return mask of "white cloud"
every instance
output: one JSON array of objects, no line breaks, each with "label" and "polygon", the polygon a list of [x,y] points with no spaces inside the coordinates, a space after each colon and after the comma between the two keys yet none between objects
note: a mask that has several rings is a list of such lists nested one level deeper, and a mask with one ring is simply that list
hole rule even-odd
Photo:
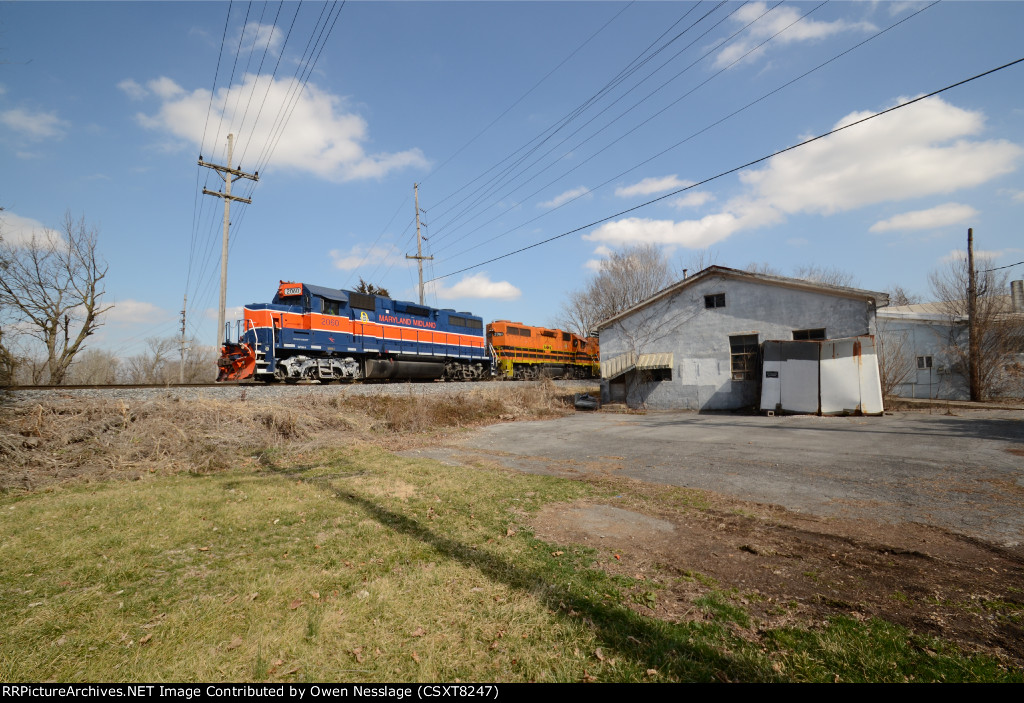
[{"label": "white cloud", "polygon": [[714,61],[715,68],[726,67],[766,40],[771,39],[771,44],[767,44],[743,59],[749,62],[764,54],[768,46],[776,46],[823,39],[840,33],[851,32],[874,32],[878,28],[868,22],[850,22],[842,19],[828,22],[807,18],[797,21],[805,12],[805,8],[777,7],[762,17],[767,7],[765,2],[747,4],[731,16],[733,22],[741,26],[754,22],[742,37],[722,49]]},{"label": "white cloud", "polygon": [[111,309],[104,314],[104,319],[109,322],[119,324],[152,324],[165,321],[171,318],[171,313],[151,303],[129,299],[115,303]]},{"label": "white cloud", "polygon": [[[1024,148],[1006,140],[973,140],[984,128],[983,113],[961,109],[938,98],[932,98],[770,159],[764,168],[740,173],[740,181],[746,191],[724,204],[721,212],[695,220],[676,222],[632,218],[606,224],[583,238],[613,245],[647,241],[702,249],[739,231],[781,223],[789,216],[804,213],[830,215],[870,205],[945,194],[977,186],[1015,170],[1024,155]],[[851,113],[837,122],[836,127],[853,122],[870,113]]]},{"label": "white cloud", "polygon": [[148,92],[142,85],[131,79],[125,79],[118,83],[117,87],[134,100],[141,100],[148,96]]},{"label": "white cloud", "polygon": [[446,300],[451,300],[467,298],[490,298],[506,300],[515,300],[521,296],[522,291],[507,281],[495,282],[491,281],[485,271],[471,276],[466,276],[451,288],[435,283],[433,289],[439,299]]},{"label": "white cloud", "polygon": [[13,212],[6,210],[0,213],[0,234],[5,242],[15,247],[22,246],[29,243],[34,235],[38,237],[57,238],[58,241],[64,241],[62,236],[57,231],[49,229],[37,220],[19,215]]},{"label": "white cloud", "polygon": [[552,209],[560,206],[572,200],[586,195],[590,192],[588,188],[584,186],[579,187],[566,191],[556,196],[551,200],[537,204],[537,208]]},{"label": "white cloud", "polygon": [[1024,190],[1016,189],[1001,189],[999,192],[1000,195],[1007,195],[1015,202],[1024,203]]},{"label": "white cloud", "polygon": [[[245,158],[250,165],[273,138],[277,143],[272,160],[274,167],[311,173],[319,177],[336,182],[382,177],[393,171],[406,168],[425,168],[429,164],[418,148],[392,153],[366,153],[363,145],[369,139],[367,122],[360,116],[347,111],[343,99],[308,83],[296,102],[285,131],[276,136],[271,132],[277,107],[264,114],[254,128],[251,114],[242,134],[237,134],[250,93],[266,97],[267,106],[282,106],[290,95],[294,99],[293,79],[274,80],[272,76],[247,74],[240,84],[218,90],[214,96],[211,124],[220,121],[222,111],[225,130],[236,133],[235,149],[236,159]],[[138,121],[145,127],[183,140],[193,148],[221,149],[221,145],[201,144],[210,104],[210,90],[198,89],[188,92],[168,78],[162,77],[146,84],[162,102],[156,114],[137,114]]]},{"label": "white cloud", "polygon": [[978,215],[978,211],[970,206],[957,203],[947,203],[929,209],[907,212],[876,223],[868,229],[872,232],[883,232],[895,230],[912,230],[936,228],[969,221]]},{"label": "white cloud", "polygon": [[9,128],[31,139],[37,140],[47,138],[60,138],[64,136],[65,130],[70,124],[60,119],[55,112],[32,111],[22,108],[14,108],[0,113],[0,122]]},{"label": "white cloud", "polygon": [[702,249],[728,237],[740,228],[740,220],[731,214],[724,213],[705,217],[699,220],[676,222],[669,220],[654,220],[646,218],[631,218],[610,222],[582,237],[587,240],[599,242],[605,245],[619,246],[645,242],[673,247],[678,246],[694,249]]},{"label": "white cloud", "polygon": [[[225,307],[225,321],[232,324],[234,321],[243,319],[244,313],[244,306]],[[218,308],[206,308],[203,314],[206,319],[214,321],[218,320]],[[232,334],[234,334],[233,330],[232,326]]]},{"label": "white cloud", "polygon": [[171,79],[166,77],[161,77],[156,79],[150,80],[147,84],[148,89],[154,93],[157,97],[165,101],[172,100],[180,97],[185,94],[185,90]]},{"label": "white cloud", "polygon": [[411,265],[411,260],[406,259],[403,253],[394,245],[378,246],[373,247],[357,244],[350,251],[333,250],[329,252],[335,268],[346,271],[353,270],[365,265],[373,265],[384,264],[403,267]]},{"label": "white cloud", "polygon": [[272,54],[278,55],[283,38],[283,32],[274,25],[267,25],[254,22],[249,22],[245,26],[240,39],[236,36],[235,42],[240,46],[242,51],[250,51],[257,52],[267,50]]},{"label": "white cloud", "polygon": [[714,199],[713,195],[706,191],[691,192],[668,201],[669,205],[678,209],[693,208],[699,207]]},{"label": "white cloud", "polygon": [[633,185],[620,187],[615,190],[615,195],[622,197],[631,197],[639,195],[647,195],[676,190],[693,185],[693,181],[680,180],[676,174],[660,178],[654,177],[646,178]]}]

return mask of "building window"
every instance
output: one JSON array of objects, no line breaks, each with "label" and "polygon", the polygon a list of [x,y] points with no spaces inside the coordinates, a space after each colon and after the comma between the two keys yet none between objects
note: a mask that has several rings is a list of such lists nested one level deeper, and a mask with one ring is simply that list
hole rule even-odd
[{"label": "building window", "polygon": [[927,356],[917,356],[917,368],[921,370],[932,369],[933,367],[933,357],[929,355]]},{"label": "building window", "polygon": [[754,380],[757,369],[758,346],[758,334],[729,336],[730,344],[732,380],[737,381]]},{"label": "building window", "polygon": [[797,341],[814,340],[822,340],[826,339],[826,331],[824,327],[815,329],[793,330],[793,340]]},{"label": "building window", "polygon": [[644,381],[652,382],[667,381],[672,381],[672,368],[656,368],[654,369],[647,369],[642,372],[642,377]]},{"label": "building window", "polygon": [[725,296],[724,292],[719,294],[707,295],[704,296],[705,306],[708,309],[725,307]]}]

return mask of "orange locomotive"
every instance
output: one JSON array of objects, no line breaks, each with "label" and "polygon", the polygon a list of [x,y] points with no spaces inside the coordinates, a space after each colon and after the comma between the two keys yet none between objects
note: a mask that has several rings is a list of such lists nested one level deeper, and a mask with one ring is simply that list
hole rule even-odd
[{"label": "orange locomotive", "polygon": [[517,379],[535,379],[543,377],[590,378],[599,376],[600,363],[597,338],[584,338],[572,333],[548,328],[527,326],[519,322],[500,320],[487,325],[487,339],[497,359],[495,374]]}]

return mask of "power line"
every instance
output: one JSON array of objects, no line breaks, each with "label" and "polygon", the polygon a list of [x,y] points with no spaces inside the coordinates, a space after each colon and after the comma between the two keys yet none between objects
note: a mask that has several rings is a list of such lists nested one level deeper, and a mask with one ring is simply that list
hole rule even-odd
[{"label": "power line", "polygon": [[537,247],[642,208],[763,162],[775,157],[874,119],[909,106],[1015,65],[1024,61],[1024,57],[1013,61],[905,102],[842,126],[722,172],[686,187],[678,189],[630,208],[626,209],[563,233],[477,264],[431,279],[428,283],[465,272]]},{"label": "power line", "polygon": [[484,189],[493,189],[492,184],[504,177],[528,158],[566,126],[586,111],[591,106],[633,74],[655,56],[678,39],[724,4],[720,1],[717,5],[647,57],[642,59],[659,41],[690,14],[700,3],[694,5],[668,29],[653,41],[600,89],[553,124],[478,176],[451,194],[437,201],[437,206],[481,180],[489,173],[511,159],[516,159],[501,171],[489,179],[461,200],[438,214],[438,218],[444,217],[447,213],[458,207]]},{"label": "power line", "polygon": [[[620,101],[639,87],[701,39],[741,9],[744,5],[739,5],[736,9],[719,20],[662,64],[606,106],[600,111],[534,160],[528,165],[520,169],[516,175],[509,176],[510,171],[521,164],[545,142],[552,137],[553,133],[547,137],[539,144],[500,174],[473,193],[477,193],[484,188],[485,192],[478,196],[475,201],[455,215],[439,229],[438,236],[442,239],[464,226],[480,215],[480,213],[451,228],[454,223],[471,211],[478,208],[482,202],[498,189],[516,180],[542,161],[556,149],[591,124]],[[569,149],[570,153],[595,137],[631,111],[640,105],[670,83],[703,58],[717,50],[732,37],[730,37],[711,49],[702,57],[664,83],[660,87],[643,98],[617,117],[606,124],[593,134]],[[716,7],[695,21],[685,30],[678,34],[633,68],[629,68],[628,73],[625,68],[619,75],[624,76],[620,81],[618,77],[612,81],[618,86],[622,84],[626,77],[633,75],[636,71],[701,22],[725,3],[720,3]],[[543,173],[557,164],[565,155],[553,161],[512,190],[503,194],[500,198],[509,196],[537,178]],[[510,210],[520,205],[539,191],[537,191],[526,198],[501,212],[488,222],[492,222]],[[762,15],[735,33],[733,37],[758,20],[771,10],[766,10]],[[469,235],[465,235],[454,241],[459,241]],[[501,179],[499,183],[494,183],[495,178]],[[779,1],[773,8],[781,4],[782,0]],[[551,185],[559,179],[543,186]],[[444,216],[451,208],[440,215]],[[577,114],[583,114],[581,109]],[[563,174],[559,178],[563,177],[568,174]],[[460,202],[465,202],[467,198]]]},{"label": "power line", "polygon": [[[677,142],[629,168],[615,175],[587,191],[593,192],[634,171],[730,119],[769,97],[778,93],[786,88],[875,39],[937,4],[937,0],[932,3],[903,18],[882,30],[799,75]],[[466,249],[448,258],[455,258],[524,227],[568,205],[584,195],[580,195],[570,199],[547,211],[516,226]],[[579,162],[573,167],[522,200],[527,200],[554,183],[583,166],[603,151],[661,113],[652,116],[606,146],[600,151]],[[454,241],[460,241],[469,235],[465,235]],[[700,85],[706,84],[713,76]],[[450,247],[453,241],[443,248]]]},{"label": "power line", "polygon": [[[802,20],[826,3],[822,2],[789,25],[750,49],[727,66],[712,75],[664,107],[642,121],[592,154],[531,193],[513,205],[481,225],[486,226],[511,210],[525,202],[573,172],[577,170],[669,109],[717,77],[737,64],[798,22]],[[668,85],[673,81],[698,63],[719,50],[729,41],[781,4],[781,1],[763,13],[757,18],[715,46],[674,76],[596,131],[591,135],[569,148],[567,153],[571,153],[592,139]],[[506,232],[467,249],[464,253],[539,219],[567,205],[597,188],[595,188],[567,201],[532,219]],[[503,197],[511,195],[558,163],[562,159],[556,159],[511,191],[505,193]],[[618,99],[552,149],[556,148],[580,131],[618,101]],[[472,231],[450,242],[440,249],[442,251],[471,235]],[[597,187],[598,188],[623,175],[621,173]],[[727,16],[714,25],[708,32],[729,17]],[[459,226],[467,225],[470,220]],[[633,87],[639,87],[642,82]],[[625,97],[628,92],[619,98]],[[706,36],[707,32],[700,36]],[[692,46],[693,42],[687,47]]]},{"label": "power line", "polygon": [[979,271],[979,273],[990,272],[1013,267],[1024,264],[1024,261],[1016,262],[1016,263],[1004,266],[987,269]]}]

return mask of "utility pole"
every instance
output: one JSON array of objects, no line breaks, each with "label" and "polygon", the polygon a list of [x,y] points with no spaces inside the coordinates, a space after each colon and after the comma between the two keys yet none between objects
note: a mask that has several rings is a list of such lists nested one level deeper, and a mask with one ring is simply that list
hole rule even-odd
[{"label": "utility pole", "polygon": [[186,351],[186,338],[185,340],[186,329],[187,292],[186,292],[183,302],[183,307],[181,313],[181,327],[180,350],[179,384],[184,384],[185,355]]},{"label": "utility pole", "polygon": [[969,371],[969,382],[970,400],[975,401],[981,401],[980,358],[980,340],[977,331],[977,299],[978,295],[973,250],[973,228],[968,228],[968,288],[967,295],[968,311],[969,357],[968,361]]},{"label": "utility pole", "polygon": [[216,170],[225,182],[225,192],[211,191],[203,188],[204,194],[220,197],[224,199],[223,234],[222,247],[220,299],[218,313],[218,347],[220,335],[225,334],[226,289],[230,215],[230,201],[237,201],[251,205],[251,199],[238,197],[231,195],[231,184],[240,178],[245,178],[255,181],[259,180],[258,172],[251,174],[232,168],[233,148],[233,134],[228,134],[228,152],[227,167],[204,162],[200,154],[198,165]]},{"label": "utility pole", "polygon": [[418,184],[414,184],[414,203],[416,219],[417,245],[417,256],[406,255],[406,259],[413,259],[417,260],[419,279],[419,302],[421,306],[425,304],[423,273],[423,268],[422,264],[423,260],[432,260],[433,256],[424,257],[422,254],[422,240],[420,226],[420,210],[418,206]]}]

